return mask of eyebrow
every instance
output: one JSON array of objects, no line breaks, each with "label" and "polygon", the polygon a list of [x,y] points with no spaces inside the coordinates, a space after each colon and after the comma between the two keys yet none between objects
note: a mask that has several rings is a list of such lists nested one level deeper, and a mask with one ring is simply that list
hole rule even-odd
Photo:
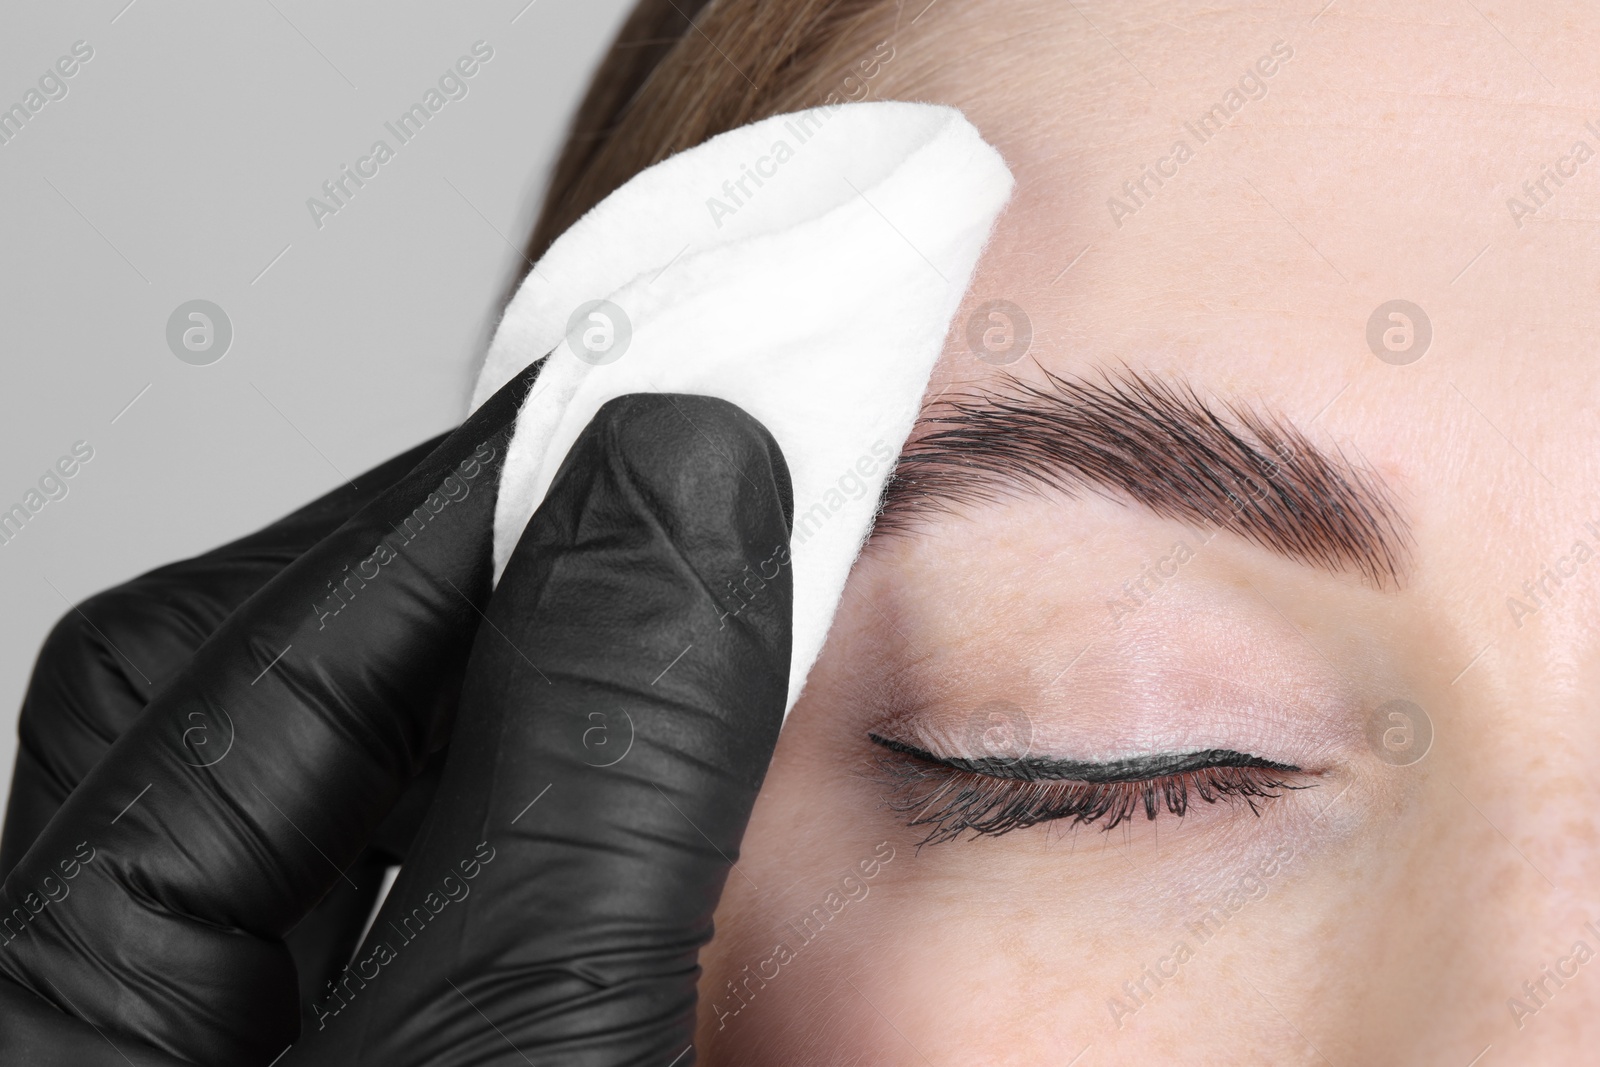
[{"label": "eyebrow", "polygon": [[1228,531],[1293,560],[1334,573],[1354,570],[1378,589],[1399,587],[1412,538],[1388,489],[1375,472],[1351,462],[1342,451],[1323,452],[1287,420],[1234,403],[1212,404],[1201,398],[1189,384],[1132,372],[1108,373],[1099,381],[1069,379],[1046,372],[1042,385],[1012,377],[993,391],[942,398],[925,414],[884,490],[873,537],[914,534],[924,519],[972,505],[997,504],[1019,492],[1057,491],[1071,495],[1089,492],[1138,503],[1165,518]]}]

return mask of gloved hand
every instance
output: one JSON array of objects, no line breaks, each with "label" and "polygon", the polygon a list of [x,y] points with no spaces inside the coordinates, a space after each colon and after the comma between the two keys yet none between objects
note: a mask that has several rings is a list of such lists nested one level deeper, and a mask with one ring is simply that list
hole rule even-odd
[{"label": "gloved hand", "polygon": [[442,746],[450,724],[434,697],[438,684],[460,670],[489,587],[489,543],[496,471],[530,373],[511,383],[411,471],[277,574],[225,619],[84,777],[0,886],[0,1063],[120,1063],[124,1055],[167,1053],[185,1063],[269,1063],[299,1032],[294,965],[283,939],[336,883],[354,884],[349,868],[431,752]]},{"label": "gloved hand", "polygon": [[[568,1062],[623,1062],[670,1046],[685,1051],[693,1025],[694,962],[776,736],[788,677],[788,571],[770,580],[762,596],[732,615],[712,592],[787,541],[792,504],[781,457],[765,432],[729,404],[688,397],[635,397],[609,404],[574,449],[507,571],[478,639],[446,781],[380,922],[353,968],[383,967],[394,987],[345,1006],[291,1054],[299,1062],[493,1062],[505,1055],[563,1054]],[[491,492],[475,493],[434,514],[411,542],[386,553],[387,530],[443,490],[481,444],[500,456],[524,381],[504,389],[406,479],[280,574],[228,620],[87,777],[4,884],[0,905],[19,922],[0,948],[1,1058],[24,1063],[271,1063],[294,1036],[293,971],[281,939],[339,876],[448,727],[426,697],[430,682],[461,665],[487,592]],[[623,760],[601,769],[583,743],[594,713],[622,717],[637,732]],[[233,737],[229,755],[201,767],[182,739],[197,721]],[[491,1046],[466,1028],[492,1009],[520,1051]],[[364,577],[347,602],[319,595],[350,564]],[[391,928],[410,935],[392,959],[377,949]],[[531,809],[522,800],[541,773],[551,787]],[[440,916],[470,883],[477,903]],[[400,916],[415,889],[424,911]]]},{"label": "gloved hand", "polygon": [[[259,531],[197,557],[163,566],[85,601],[65,614],[42,646],[23,704],[18,725],[19,743],[0,845],[0,879],[10,872],[60,806],[122,733],[141,715],[154,694],[187,664],[196,650],[238,606],[294,560],[397,482],[445,439],[444,434],[400,454]],[[368,916],[386,866],[399,862],[437,780],[441,757],[412,787],[411,794],[349,874],[359,891],[342,881],[288,937],[302,984],[304,1006],[348,958]],[[206,731],[195,731],[189,740],[198,753],[210,742]],[[454,700],[457,687],[440,686],[440,700]]]},{"label": "gloved hand", "polygon": [[[571,451],[501,577],[474,645],[444,775],[409,857],[359,952],[317,1007],[317,1022],[281,1066],[544,1065],[692,1064],[698,958],[781,726],[789,674],[792,586],[787,560],[794,496],[781,452],[760,424],[731,404],[703,397],[638,395],[605,405]],[[728,594],[733,582],[769,559],[779,566],[747,603]]]}]

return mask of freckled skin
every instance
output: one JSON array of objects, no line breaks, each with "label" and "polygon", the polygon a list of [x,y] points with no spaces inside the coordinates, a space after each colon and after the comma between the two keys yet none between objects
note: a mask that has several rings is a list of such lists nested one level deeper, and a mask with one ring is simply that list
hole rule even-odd
[{"label": "freckled skin", "polygon": [[[1586,164],[1519,228],[1505,201],[1585,133],[1578,101],[1594,98],[1600,15],[1581,3],[1503,5],[1489,12],[1335,5],[1234,8],[1188,3],[1042,5],[946,0],[897,37],[897,59],[874,93],[960,105],[1014,167],[1019,191],[985,255],[930,391],[1123,368],[1188,381],[1203,395],[1261,406],[1380,475],[1392,490],[1414,534],[1404,588],[1386,593],[1302,567],[1223,534],[1204,544],[1119,631],[1105,607],[1192,530],[1111,501],[1021,498],[926,524],[921,537],[875,541],[857,565],[825,651],[783,734],[705,958],[700,1055],[709,1065],[1016,1064],[1077,1063],[1468,1063],[1491,1043],[1490,1063],[1585,1063],[1600,1036],[1600,962],[1589,962],[1519,1027],[1506,1001],[1593,933],[1600,736],[1600,564],[1584,564],[1520,621],[1506,606],[1600,523],[1600,398],[1592,352],[1600,255],[1588,222],[1600,212],[1600,162]],[[1318,760],[1314,786],[1266,805],[1260,818],[1226,804],[1103,832],[1045,827],[925,848],[892,812],[865,733],[874,723],[873,683],[894,671],[925,688],[927,713],[951,717],[999,697],[1029,710],[1038,738],[1069,745],[1083,725],[1195,717],[1220,702],[1238,710],[1232,730],[1264,718],[1263,743],[1302,744]],[[803,912],[883,840],[897,852],[859,900],[718,1028],[726,981],[770,955],[776,927]],[[1294,49],[1265,87],[1118,226],[1106,203],[1280,40]],[[1363,714],[1395,697],[1421,704],[1434,724],[1433,747],[1419,764],[1392,767],[1360,741]],[[966,351],[965,314],[994,298],[1023,306],[1035,332],[1030,358],[996,369]],[[1374,308],[1398,297],[1425,309],[1434,337],[1422,359],[1399,367],[1375,357],[1365,331]],[[1189,925],[1283,842],[1294,855],[1203,944]],[[1194,956],[1118,1023],[1109,1002],[1186,938]]]}]

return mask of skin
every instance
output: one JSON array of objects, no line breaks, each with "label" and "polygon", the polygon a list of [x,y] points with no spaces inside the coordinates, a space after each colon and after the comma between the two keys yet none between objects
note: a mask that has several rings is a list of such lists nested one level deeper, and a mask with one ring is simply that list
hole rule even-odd
[{"label": "skin", "polygon": [[[1600,20],[1587,4],[1223,7],[1186,3],[1027,5],[946,0],[896,35],[897,59],[874,93],[956,104],[1003,153],[1020,183],[956,322],[929,397],[1053,373],[1077,379],[1123,368],[1190,382],[1203,397],[1280,413],[1320,447],[1364,463],[1385,481],[1413,532],[1402,586],[1380,590],[1112,500],[1043,494],[972,507],[870,545],[854,571],[827,646],[786,726],[705,958],[700,1055],[707,1064],[1580,1063],[1600,1039],[1600,959],[1574,959],[1575,944],[1600,953],[1597,832],[1600,557],[1573,563],[1574,541],[1600,549],[1600,413],[1590,308],[1600,282],[1600,157],[1584,166],[1519,228],[1505,202],[1583,137],[1599,84]],[[917,846],[866,732],[890,724],[930,741],[980,737],[993,721],[1001,743],[1026,730],[1033,750],[1066,757],[1197,734],[1269,758],[1291,756],[1311,773],[1259,814],[1227,802],[1102,830],[1043,825],[1000,837]],[[1254,99],[1118,227],[1105,203],[1280,39],[1295,51]],[[966,315],[1000,297],[1024,307],[1035,332],[1029,357],[1004,369],[978,361],[965,345]],[[820,903],[853,871],[861,880],[825,930],[736,1006],[727,988],[771,956],[782,924]],[[1394,297],[1425,308],[1435,335],[1423,359],[1399,367],[1377,359],[1365,340],[1368,315]],[[1367,718],[1391,698],[1419,704],[1436,734],[1421,762],[1394,767],[1365,738]],[[1198,550],[1133,616],[1115,627],[1106,603],[1181,539]],[[1531,614],[1508,609],[1525,582],[1558,565],[1571,570]],[[1558,966],[1577,974],[1533,1000],[1522,987]],[[1204,940],[1190,923],[1221,901],[1232,914]],[[859,865],[893,850],[868,880]]]}]

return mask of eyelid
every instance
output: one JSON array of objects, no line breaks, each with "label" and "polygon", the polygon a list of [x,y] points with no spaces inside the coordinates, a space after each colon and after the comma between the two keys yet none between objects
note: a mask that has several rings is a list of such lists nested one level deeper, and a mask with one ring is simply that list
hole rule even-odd
[{"label": "eyelid", "polygon": [[[1163,808],[1180,819],[1187,813],[1192,794],[1210,805],[1222,801],[1247,804],[1258,817],[1262,812],[1256,801],[1280,798],[1278,790],[1308,788],[1283,781],[1282,775],[1297,773],[1298,769],[1229,750],[1171,754],[1094,765],[1075,761],[1042,761],[1045,767],[1110,770],[1119,777],[1099,780],[1032,776],[1041,760],[1020,774],[1016,770],[1023,761],[991,758],[975,760],[940,756],[869,732],[870,740],[887,750],[880,762],[894,779],[897,795],[890,808],[908,818],[908,827],[927,829],[922,845],[956,840],[969,831],[975,837],[998,836],[1042,823],[1066,820],[1069,826],[1101,822],[1106,832],[1142,812],[1152,821]],[[1189,769],[1136,778],[1125,777],[1131,765],[1142,761],[1186,761]],[[1192,766],[1195,759],[1219,758],[1224,762]]]},{"label": "eyelid", "polygon": [[1286,773],[1301,773],[1301,767],[1273,761],[1231,749],[1211,749],[1188,752],[1159,753],[1103,762],[1060,759],[1036,756],[967,758],[942,756],[910,744],[869,732],[869,739],[884,748],[925,761],[991,777],[1029,781],[1077,781],[1094,784],[1107,784],[1145,782],[1211,768],[1250,768]]}]

